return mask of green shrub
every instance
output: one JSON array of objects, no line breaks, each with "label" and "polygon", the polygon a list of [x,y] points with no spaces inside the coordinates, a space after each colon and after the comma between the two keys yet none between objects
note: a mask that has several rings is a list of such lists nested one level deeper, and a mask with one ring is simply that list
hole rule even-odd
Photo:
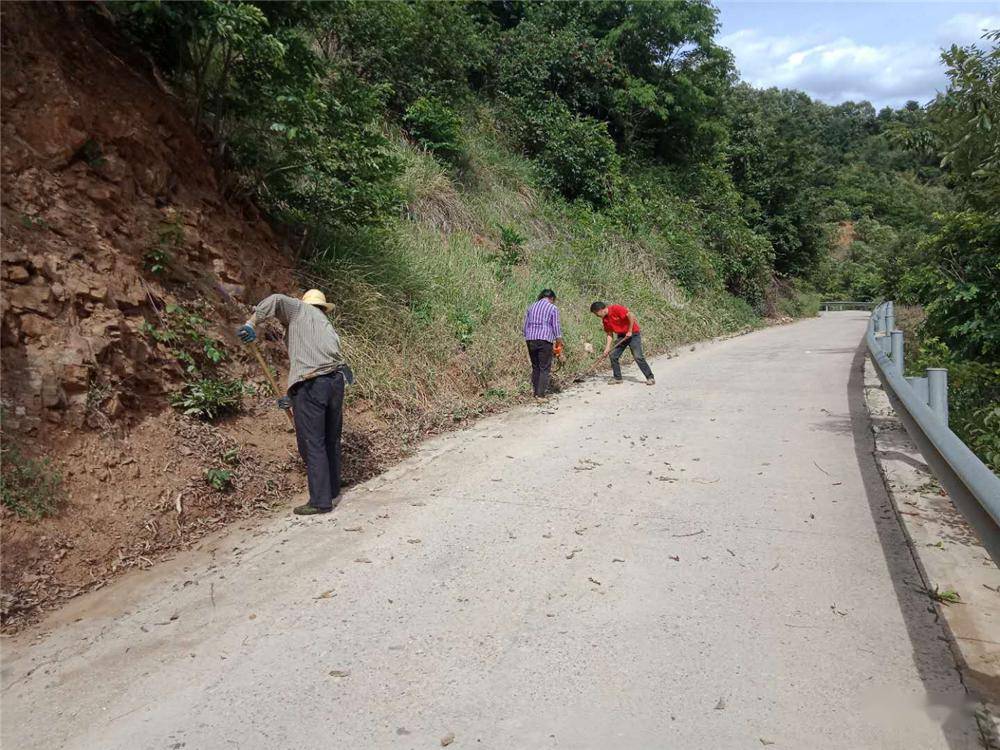
[{"label": "green shrub", "polygon": [[996,473],[1000,473],[1000,401],[982,408],[973,410],[966,421],[964,427],[965,441],[974,452]]},{"label": "green shrub", "polygon": [[524,256],[523,251],[523,246],[526,238],[515,229],[505,226],[501,226],[501,237],[498,250],[492,255],[491,259],[496,265],[497,277],[502,280],[509,277],[514,267],[522,262]]},{"label": "green shrub", "polygon": [[221,492],[231,489],[233,472],[227,469],[211,468],[205,471],[206,482],[215,490]]},{"label": "green shrub", "polygon": [[19,516],[30,518],[40,518],[56,512],[63,498],[61,474],[53,468],[48,458],[35,459],[24,456],[16,445],[6,444],[2,450],[2,470],[0,470],[0,495],[3,505],[11,510]]},{"label": "green shrub", "polygon": [[1000,213],[965,210],[944,215],[940,230],[928,237],[924,248],[927,253],[927,263],[910,271],[905,282],[926,305],[925,334],[941,339],[954,352],[964,358],[995,362],[1000,355]]},{"label": "green shrub", "polygon": [[776,302],[776,310],[781,315],[794,318],[805,317],[812,317],[818,315],[821,300],[821,296],[811,285],[800,279],[793,279],[787,287],[780,289]]},{"label": "green shrub", "polygon": [[225,153],[227,190],[242,197],[251,197],[276,221],[298,227],[318,225],[355,226],[382,222],[399,202],[390,185],[397,171],[380,124],[390,87],[364,81],[348,58],[323,52],[337,21],[323,16],[354,13],[366,4],[344,3],[314,4],[309,10],[291,5],[206,0],[186,3],[146,2],[116,3],[110,6],[121,27],[169,75],[182,103],[186,105],[196,131],[209,130],[219,156]]},{"label": "green shrub", "polygon": [[160,327],[147,322],[143,324],[142,330],[157,342],[169,347],[170,352],[184,368],[188,376],[197,377],[203,370],[210,370],[226,358],[226,354],[223,343],[207,333],[208,321],[198,313],[177,304],[168,304],[158,319]]},{"label": "green shrub", "polygon": [[243,381],[212,378],[203,378],[186,384],[180,392],[173,394],[171,401],[172,405],[184,414],[206,420],[212,420],[224,415],[234,413],[240,409],[245,389]]},{"label": "green shrub", "polygon": [[928,335],[926,323],[918,331],[914,345],[907,348],[907,374],[923,376],[927,367],[945,367],[948,371],[949,426],[977,455],[995,471],[1000,471],[1000,362],[981,362],[964,359],[939,339]]},{"label": "green shrub", "polygon": [[161,275],[169,269],[172,258],[172,251],[175,251],[183,245],[184,238],[183,227],[179,215],[175,219],[161,223],[157,230],[151,248],[144,254],[145,268],[155,275]]},{"label": "green shrub", "polygon": [[571,200],[581,198],[598,207],[611,202],[621,182],[621,161],[605,124],[592,118],[572,115],[565,107],[551,107],[541,119],[544,141],[539,150],[537,157],[547,182]]},{"label": "green shrub", "polygon": [[437,156],[451,162],[456,162],[464,154],[460,143],[461,137],[461,118],[441,100],[430,97],[421,97],[407,109],[403,119],[411,136],[423,147]]}]

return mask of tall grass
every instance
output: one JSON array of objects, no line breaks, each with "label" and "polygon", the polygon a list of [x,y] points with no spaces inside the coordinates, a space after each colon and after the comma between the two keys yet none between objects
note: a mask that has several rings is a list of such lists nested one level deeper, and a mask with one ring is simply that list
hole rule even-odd
[{"label": "tall grass", "polygon": [[569,359],[559,378],[563,385],[592,362],[583,345],[603,346],[601,324],[588,310],[593,299],[625,304],[638,314],[649,353],[755,324],[759,320],[750,307],[709,282],[696,297],[680,285],[672,272],[669,239],[661,235],[628,236],[612,219],[580,205],[572,205],[541,190],[531,163],[506,149],[486,121],[466,135],[466,158],[460,168],[450,167],[399,139],[399,153],[406,166],[399,186],[408,203],[402,215],[382,229],[318,238],[303,280],[328,289],[337,306],[334,316],[358,380],[350,398],[363,400],[380,415],[407,431],[415,432],[528,396],[527,361],[521,330],[524,311],[543,287],[556,289]]}]

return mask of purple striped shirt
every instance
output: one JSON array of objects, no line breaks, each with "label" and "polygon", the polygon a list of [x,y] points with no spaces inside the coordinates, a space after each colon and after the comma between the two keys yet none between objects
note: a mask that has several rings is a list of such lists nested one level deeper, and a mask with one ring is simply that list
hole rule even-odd
[{"label": "purple striped shirt", "polygon": [[559,312],[558,307],[550,302],[546,297],[532,304],[527,310],[525,317],[523,330],[525,340],[545,340],[551,342],[562,337]]}]

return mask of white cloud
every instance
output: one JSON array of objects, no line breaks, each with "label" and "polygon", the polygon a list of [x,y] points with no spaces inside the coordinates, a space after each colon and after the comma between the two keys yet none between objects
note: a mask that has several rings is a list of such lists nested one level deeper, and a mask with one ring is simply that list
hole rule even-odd
[{"label": "white cloud", "polygon": [[953,43],[968,44],[978,41],[982,28],[1000,28],[1000,17],[963,13],[952,17],[937,29],[933,40],[880,44],[862,44],[847,36],[835,37],[815,28],[793,36],[767,35],[753,29],[745,29],[720,37],[719,42],[732,51],[743,79],[758,87],[800,88],[814,97],[830,103],[866,99],[878,106],[899,106],[909,99],[926,102],[946,86],[946,76],[940,61],[940,49]]},{"label": "white cloud", "polygon": [[940,26],[935,40],[943,47],[949,47],[953,44],[966,45],[978,42],[981,38],[984,30],[991,30],[1000,29],[1000,15],[994,15],[967,13],[962,13],[954,16]]}]

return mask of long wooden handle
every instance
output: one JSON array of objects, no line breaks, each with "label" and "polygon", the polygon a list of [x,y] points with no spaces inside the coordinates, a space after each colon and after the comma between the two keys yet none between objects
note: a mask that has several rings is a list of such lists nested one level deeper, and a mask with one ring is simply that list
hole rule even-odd
[{"label": "long wooden handle", "polygon": [[[251,342],[251,348],[261,367],[276,397],[278,397],[279,391],[277,385],[261,352],[256,341]],[[291,409],[283,409],[291,425],[294,430],[294,418]]]}]

